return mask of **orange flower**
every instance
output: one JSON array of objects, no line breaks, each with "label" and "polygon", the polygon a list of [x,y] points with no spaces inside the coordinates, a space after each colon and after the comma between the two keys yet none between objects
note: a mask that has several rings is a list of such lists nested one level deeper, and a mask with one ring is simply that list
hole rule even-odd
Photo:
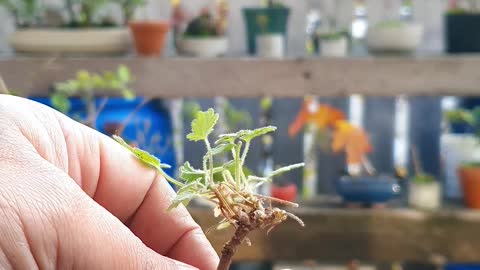
[{"label": "orange flower", "polygon": [[296,118],[290,125],[288,131],[290,137],[296,136],[301,129],[308,123],[314,124],[316,126],[320,129],[323,129],[329,127],[334,127],[336,122],[345,119],[345,116],[343,112],[329,105],[325,104],[316,104],[316,101],[313,99],[305,99],[305,100]]},{"label": "orange flower", "polygon": [[332,150],[335,152],[345,151],[347,160],[347,164],[351,165],[354,164],[358,164],[362,163],[364,156],[369,153],[373,150],[368,137],[367,133],[362,129],[354,126],[346,121],[342,120],[336,123],[334,132],[333,133]]}]

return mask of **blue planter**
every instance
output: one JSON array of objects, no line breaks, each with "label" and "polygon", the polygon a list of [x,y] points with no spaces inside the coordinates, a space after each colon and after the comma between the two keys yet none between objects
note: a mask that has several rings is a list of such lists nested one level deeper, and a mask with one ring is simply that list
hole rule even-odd
[{"label": "blue planter", "polygon": [[448,264],[443,268],[446,270],[480,270],[480,264]]},{"label": "blue planter", "polygon": [[[140,148],[144,149],[158,157],[164,163],[170,164],[173,167],[164,171],[170,175],[174,174],[176,165],[174,148],[172,136],[173,132],[170,117],[168,112],[160,100],[154,100],[147,103],[138,111],[125,128],[123,132],[122,137],[129,142],[135,144]],[[113,134],[123,122],[126,117],[143,102],[143,98],[136,98],[132,100],[127,100],[117,97],[111,97],[97,119],[95,128],[99,131],[109,136]],[[84,103],[80,98],[71,98],[71,109],[67,116],[77,120],[84,120],[86,115]],[[31,99],[51,107],[51,103],[49,98],[41,97],[35,97]],[[102,102],[102,97],[95,100],[97,108]]]},{"label": "blue planter", "polygon": [[401,189],[396,179],[388,176],[364,176],[358,177],[344,176],[338,180],[336,184],[337,192],[342,197],[345,202],[352,203],[360,203],[367,204],[384,203],[400,194]]}]

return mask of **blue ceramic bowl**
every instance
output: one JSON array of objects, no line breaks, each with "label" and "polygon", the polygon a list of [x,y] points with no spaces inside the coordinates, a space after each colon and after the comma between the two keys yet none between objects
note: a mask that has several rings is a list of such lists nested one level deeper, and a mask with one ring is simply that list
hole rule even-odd
[{"label": "blue ceramic bowl", "polygon": [[357,177],[345,176],[338,180],[336,184],[337,192],[342,197],[345,202],[370,204],[377,203],[384,203],[400,194],[401,189],[396,179],[388,176],[361,176]]}]

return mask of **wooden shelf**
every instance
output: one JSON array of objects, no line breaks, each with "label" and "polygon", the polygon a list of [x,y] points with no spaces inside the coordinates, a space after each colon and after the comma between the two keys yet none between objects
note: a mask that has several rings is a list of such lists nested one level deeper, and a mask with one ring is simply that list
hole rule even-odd
[{"label": "wooden shelf", "polygon": [[95,71],[113,69],[120,64],[125,64],[130,67],[136,78],[134,88],[139,95],[162,97],[210,97],[218,95],[233,97],[257,97],[267,95],[278,97],[299,97],[310,94],[322,96],[345,96],[351,94],[359,94],[380,96],[411,95],[480,95],[480,56],[441,56],[437,57],[410,57],[299,59],[275,60],[239,58],[206,59],[184,58],[5,58],[0,61],[0,74],[11,89],[22,90],[25,94],[46,95],[53,82],[71,78],[78,69],[85,69]]},{"label": "wooden shelf", "polygon": [[[479,232],[480,224],[480,212],[465,210],[443,210],[438,212],[430,213],[406,209],[381,209],[373,210],[327,209],[308,207],[291,210],[305,221],[306,227],[302,228],[295,222],[290,220],[279,226],[266,237],[265,232],[256,232],[251,235],[252,247],[242,246],[235,260],[249,260],[253,261],[274,260],[292,260],[315,259],[340,262],[356,259],[373,262],[404,261],[418,261],[427,262],[439,256],[451,261],[468,262],[480,262],[480,236]],[[194,207],[189,209],[195,220],[205,229],[215,224],[215,219],[210,209]],[[216,231],[207,236],[218,251],[223,244],[231,236],[232,230]]]}]

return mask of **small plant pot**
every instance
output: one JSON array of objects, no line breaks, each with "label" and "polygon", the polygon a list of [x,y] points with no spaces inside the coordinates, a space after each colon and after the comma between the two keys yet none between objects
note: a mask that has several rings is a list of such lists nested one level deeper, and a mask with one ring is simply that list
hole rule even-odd
[{"label": "small plant pot", "polygon": [[159,21],[134,21],[129,23],[130,30],[132,34],[134,41],[136,50],[139,55],[144,56],[160,56],[163,52],[164,49],[166,36],[169,30],[169,24],[165,22]]},{"label": "small plant pot", "polygon": [[[247,38],[246,38],[248,53],[252,55],[256,55],[257,49],[256,44],[257,46],[256,38],[259,34],[264,33],[277,34],[281,34],[285,37],[287,37],[287,31],[288,21],[290,9],[286,7],[272,7],[270,8],[247,8],[243,9],[243,13],[245,22]],[[262,16],[267,17],[267,22],[266,27],[259,24],[257,19]]]},{"label": "small plant pot", "polygon": [[363,204],[367,205],[384,204],[395,197],[400,194],[401,189],[396,179],[389,176],[360,176],[356,177],[348,176],[344,176],[337,181],[336,185],[337,193],[342,197],[344,202],[348,204]]},{"label": "small plant pot", "polygon": [[257,51],[256,55],[259,57],[272,58],[280,58],[284,57],[285,51],[285,39],[283,34],[261,34],[256,37],[256,45]]},{"label": "small plant pot", "polygon": [[369,50],[374,53],[412,53],[419,46],[422,40],[423,31],[423,27],[421,24],[413,23],[407,23],[399,22],[392,25],[379,25],[371,27],[368,29],[366,37],[367,46]]},{"label": "small plant pot", "polygon": [[474,135],[466,133],[464,134],[442,134],[440,138],[440,147],[442,160],[444,161],[443,171],[445,182],[445,198],[457,200],[462,198],[461,182],[459,179],[458,168],[465,162],[473,160],[480,160],[480,147]]},{"label": "small plant pot", "polygon": [[46,28],[40,29],[20,29],[13,33],[9,41],[13,49],[18,53],[41,55],[61,54],[62,55],[118,55],[125,54],[129,49],[131,43],[127,28],[91,28],[85,29],[51,28],[53,29]]},{"label": "small plant pot", "polygon": [[421,183],[410,182],[408,198],[408,202],[411,207],[416,208],[423,210],[435,210],[440,208],[441,203],[441,199],[442,191],[441,186],[439,182],[435,182]]},{"label": "small plant pot", "polygon": [[347,55],[348,49],[348,41],[346,37],[340,37],[342,38],[330,39],[321,39],[320,42],[320,53],[322,56],[329,57],[344,57]]},{"label": "small plant pot", "polygon": [[178,44],[179,48],[179,52],[183,55],[198,57],[215,57],[222,56],[226,54],[228,49],[228,39],[224,36],[220,37],[210,37],[206,38],[184,37],[180,40]]},{"label": "small plant pot", "polygon": [[465,53],[480,52],[480,34],[478,30],[480,27],[480,14],[448,14],[444,16],[445,29],[445,37],[446,51],[449,53]]},{"label": "small plant pot", "polygon": [[460,167],[458,170],[459,177],[461,182],[462,189],[464,198],[464,202],[467,207],[474,209],[480,209],[480,167],[473,166],[471,167]]},{"label": "small plant pot", "polygon": [[295,184],[291,183],[289,184],[284,186],[274,185],[273,183],[271,190],[271,195],[272,197],[287,201],[293,202],[296,200],[297,192],[297,187]]}]

